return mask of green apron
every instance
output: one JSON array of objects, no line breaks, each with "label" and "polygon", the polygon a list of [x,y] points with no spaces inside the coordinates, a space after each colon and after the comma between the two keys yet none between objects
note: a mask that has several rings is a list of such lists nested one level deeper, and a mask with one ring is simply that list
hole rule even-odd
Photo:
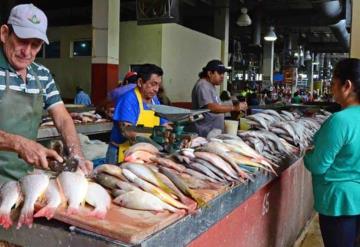
[{"label": "green apron", "polygon": [[[22,136],[32,140],[36,140],[39,125],[41,121],[43,104],[42,86],[36,74],[35,77],[39,89],[39,94],[31,94],[20,91],[11,90],[9,87],[9,71],[6,70],[6,86],[3,97],[0,100],[0,130],[13,134]],[[14,152],[0,151],[0,184],[10,180],[17,180],[28,173],[28,172],[33,170],[33,166],[29,165],[25,161],[18,157],[18,154]]]}]

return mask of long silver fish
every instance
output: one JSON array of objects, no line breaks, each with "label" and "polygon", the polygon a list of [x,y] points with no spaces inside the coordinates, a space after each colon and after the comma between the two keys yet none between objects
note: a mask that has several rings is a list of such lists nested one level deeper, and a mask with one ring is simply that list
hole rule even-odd
[{"label": "long silver fish", "polygon": [[215,166],[223,171],[228,175],[235,179],[237,179],[239,178],[236,173],[231,166],[217,155],[212,153],[206,152],[195,152],[195,156],[198,158],[203,159],[211,163]]},{"label": "long silver fish", "polygon": [[143,210],[148,210],[159,211],[168,210],[171,212],[176,212],[179,210],[164,202],[157,197],[150,193],[140,190],[133,190],[120,195],[113,200],[113,202],[121,206],[132,209]]}]

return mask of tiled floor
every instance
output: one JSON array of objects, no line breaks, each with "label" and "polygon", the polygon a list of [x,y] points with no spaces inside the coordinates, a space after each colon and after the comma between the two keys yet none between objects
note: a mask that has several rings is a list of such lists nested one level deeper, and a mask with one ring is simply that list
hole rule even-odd
[{"label": "tiled floor", "polygon": [[320,230],[318,216],[317,214],[313,219],[310,224],[306,229],[305,235],[301,242],[296,246],[298,247],[322,247],[324,246],[323,243]]}]

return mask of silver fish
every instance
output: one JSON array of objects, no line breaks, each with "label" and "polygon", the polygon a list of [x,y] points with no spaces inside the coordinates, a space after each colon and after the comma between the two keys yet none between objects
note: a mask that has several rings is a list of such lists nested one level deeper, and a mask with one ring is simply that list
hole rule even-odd
[{"label": "silver fish", "polygon": [[11,210],[14,206],[16,207],[20,202],[22,198],[21,192],[21,188],[19,183],[15,181],[10,181],[3,184],[0,189],[0,196],[1,200],[0,207],[0,225],[1,225],[6,229],[7,229],[12,226],[13,223],[10,216]]}]

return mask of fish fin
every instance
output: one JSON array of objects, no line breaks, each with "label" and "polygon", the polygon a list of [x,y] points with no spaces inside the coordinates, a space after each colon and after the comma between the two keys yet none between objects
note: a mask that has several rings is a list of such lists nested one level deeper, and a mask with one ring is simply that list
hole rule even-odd
[{"label": "fish fin", "polygon": [[95,209],[89,213],[89,216],[92,216],[99,219],[104,219],[106,215],[107,212],[103,210],[99,209]]},{"label": "fish fin", "polygon": [[206,207],[205,208],[209,207],[209,206],[204,199],[201,198],[197,196],[193,193],[191,189],[189,189],[190,196],[194,199],[200,208]]},{"label": "fish fin", "polygon": [[53,207],[46,206],[42,208],[34,215],[35,218],[42,217],[46,217],[48,221],[49,220],[53,217],[55,213],[56,209],[57,208]]},{"label": "fish fin", "polygon": [[74,208],[76,207],[69,206],[66,212],[68,215],[72,215],[80,213],[79,212],[79,208]]},{"label": "fish fin", "polygon": [[24,225],[28,225],[29,228],[32,228],[33,218],[33,210],[27,210],[29,211],[21,212],[21,214],[17,225],[17,229],[19,229],[24,223]]},{"label": "fish fin", "polygon": [[156,179],[159,184],[159,186],[160,188],[171,196],[173,197],[173,196],[177,197],[174,199],[179,198],[175,195],[177,194],[170,188],[161,180],[157,174],[157,173],[150,169],[149,169],[152,174],[154,175]]},{"label": "fish fin", "polygon": [[4,213],[0,214],[0,225],[4,226],[2,227],[6,229],[7,229],[11,227],[13,223],[10,217],[10,214],[8,213]]}]

